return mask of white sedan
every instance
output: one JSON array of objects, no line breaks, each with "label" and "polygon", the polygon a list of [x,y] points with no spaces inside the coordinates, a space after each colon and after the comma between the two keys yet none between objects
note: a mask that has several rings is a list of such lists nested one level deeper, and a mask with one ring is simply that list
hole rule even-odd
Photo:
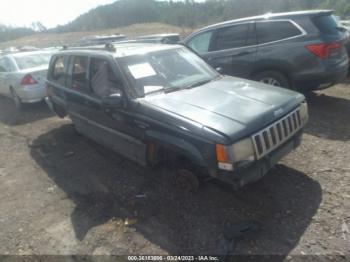
[{"label": "white sedan", "polygon": [[0,56],[0,95],[7,96],[12,98],[17,108],[21,109],[23,103],[33,103],[41,101],[45,98],[45,84],[47,71],[52,52],[37,51],[33,52],[27,52],[11,53]]}]

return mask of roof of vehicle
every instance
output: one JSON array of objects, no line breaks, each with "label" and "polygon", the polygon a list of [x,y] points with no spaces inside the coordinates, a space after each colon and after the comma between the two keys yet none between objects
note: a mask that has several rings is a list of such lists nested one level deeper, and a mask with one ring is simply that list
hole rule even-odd
[{"label": "roof of vehicle", "polygon": [[137,39],[141,39],[156,38],[174,37],[178,37],[177,36],[179,37],[180,35],[176,33],[169,33],[167,34],[159,34],[145,35],[136,37]]},{"label": "roof of vehicle", "polygon": [[79,52],[80,53],[84,53],[89,54],[93,53],[97,54],[101,54],[101,52],[105,54],[111,54],[115,57],[123,57],[141,54],[145,54],[158,51],[175,49],[183,46],[180,45],[171,45],[161,44],[147,43],[128,42],[124,43],[120,43],[112,44],[107,46],[103,45],[84,47],[78,47],[68,48],[64,50],[60,51],[60,53],[66,53],[71,54]]},{"label": "roof of vehicle", "polygon": [[253,21],[261,20],[276,19],[280,19],[293,17],[300,16],[311,16],[324,15],[333,13],[333,10],[309,10],[307,11],[297,11],[293,12],[275,13],[269,13],[262,15],[249,17],[238,19],[223,22],[211,25],[204,28],[200,29],[200,31],[214,28],[219,27],[226,25],[237,23]]},{"label": "roof of vehicle", "polygon": [[88,36],[81,39],[83,40],[100,40],[114,38],[124,38],[127,36],[120,34],[116,34],[112,35],[100,35]]},{"label": "roof of vehicle", "polygon": [[42,54],[51,54],[54,52],[50,51],[39,50],[37,51],[32,51],[16,52],[11,52],[3,54],[3,56],[7,56],[20,57],[31,55]]}]

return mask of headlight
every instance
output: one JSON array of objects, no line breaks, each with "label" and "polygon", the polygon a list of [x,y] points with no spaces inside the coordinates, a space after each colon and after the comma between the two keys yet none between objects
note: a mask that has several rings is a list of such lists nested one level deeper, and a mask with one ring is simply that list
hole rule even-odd
[{"label": "headlight", "polygon": [[235,162],[250,161],[254,160],[254,148],[252,140],[250,138],[241,141],[237,143],[232,146],[233,154],[233,158]]},{"label": "headlight", "polygon": [[252,161],[255,159],[254,148],[253,144],[251,139],[249,138],[238,142],[231,146],[226,146],[217,144],[216,147],[216,153],[217,159],[219,166],[220,169],[229,170],[233,170],[233,164],[236,163],[248,161]]},{"label": "headlight", "polygon": [[299,111],[302,124],[305,125],[308,121],[309,117],[308,110],[308,106],[306,102],[303,102],[300,107],[300,111]]}]

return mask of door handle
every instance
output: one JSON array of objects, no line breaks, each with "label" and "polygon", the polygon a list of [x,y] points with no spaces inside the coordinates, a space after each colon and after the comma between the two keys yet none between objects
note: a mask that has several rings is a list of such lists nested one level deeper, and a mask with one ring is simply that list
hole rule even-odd
[{"label": "door handle", "polygon": [[247,55],[252,53],[253,52],[244,51],[246,52],[237,53],[239,54],[235,55],[236,56],[242,56]]}]

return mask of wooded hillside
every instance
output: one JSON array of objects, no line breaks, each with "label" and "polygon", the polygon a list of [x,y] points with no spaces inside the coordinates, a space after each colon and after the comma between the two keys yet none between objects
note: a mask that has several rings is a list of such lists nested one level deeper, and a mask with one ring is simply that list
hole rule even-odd
[{"label": "wooded hillside", "polygon": [[335,9],[338,16],[350,16],[350,0],[208,0],[204,2],[196,2],[192,0],[178,1],[132,0],[120,0],[109,5],[101,6],[86,13],[80,16],[75,20],[67,25],[56,28],[55,31],[60,32],[95,30],[124,26],[136,23],[143,23],[156,22],[165,23],[177,26],[191,27],[193,28],[212,23],[226,20],[262,14],[268,12],[277,12],[297,10],[316,9]]}]

